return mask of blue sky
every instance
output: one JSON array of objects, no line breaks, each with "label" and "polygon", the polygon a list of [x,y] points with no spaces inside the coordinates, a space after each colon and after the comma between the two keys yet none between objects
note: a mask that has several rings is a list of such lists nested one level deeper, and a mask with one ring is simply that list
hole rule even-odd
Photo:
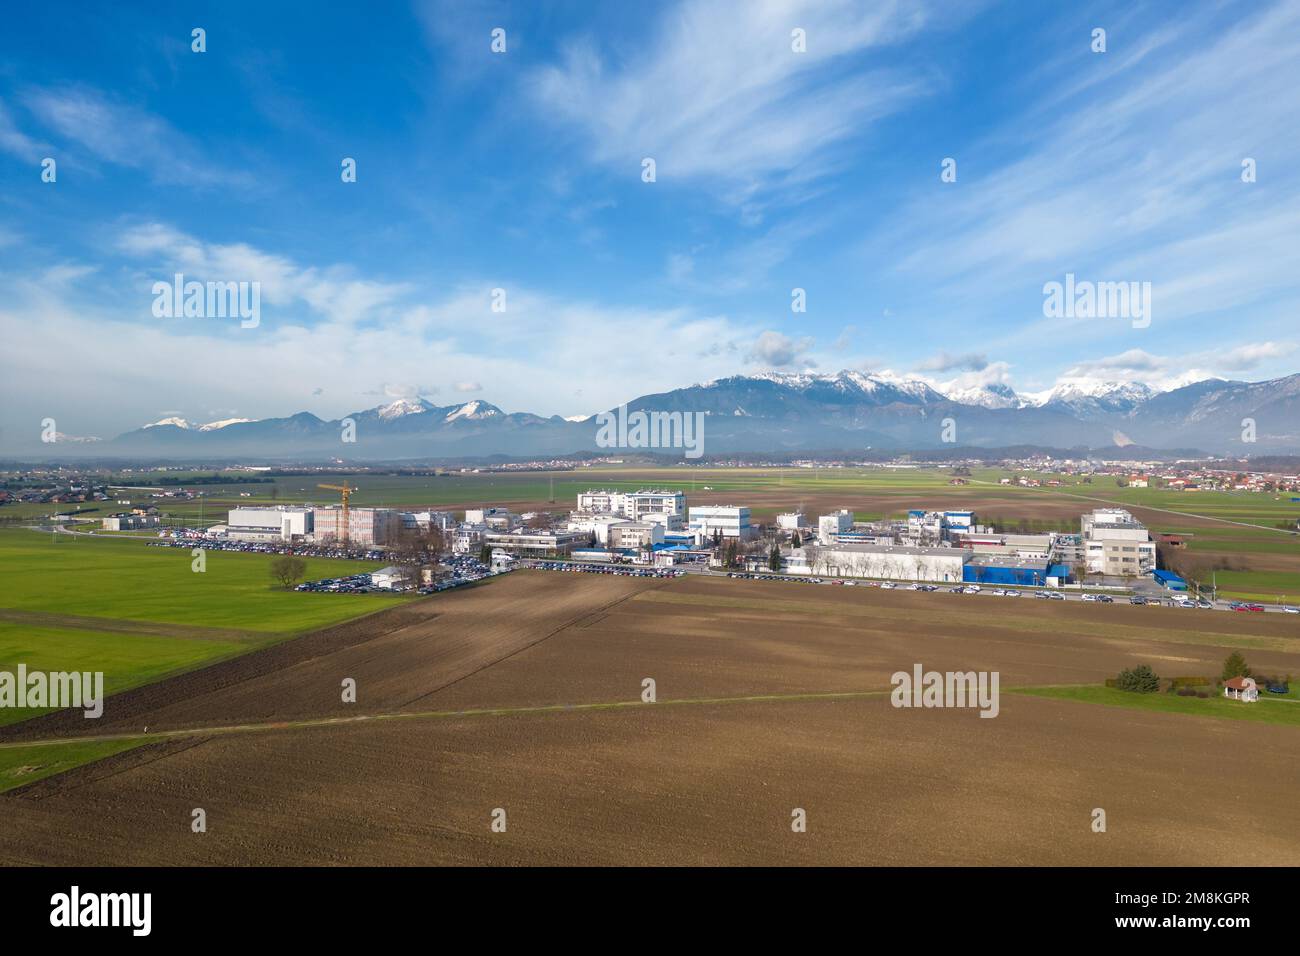
[{"label": "blue sky", "polygon": [[[821,2],[529,3],[386,3],[328,10],[313,4],[9,5],[0,16],[0,297],[5,379],[0,425],[23,434],[51,415],[65,434],[108,436],[173,413],[198,421],[311,411],[328,419],[393,398],[422,395],[442,405],[480,397],[511,411],[583,415],[644,394],[740,372],[856,369],[924,379],[944,389],[1002,382],[1031,393],[1065,380],[1137,379],[1165,386],[1206,376],[1256,380],[1296,371],[1300,277],[1300,3],[1093,5]],[[219,318],[156,319],[151,286],[179,271],[196,281],[259,281],[263,308],[257,329]],[[1152,323],[1043,317],[1043,285],[1065,277],[1152,283]],[[357,160],[357,182],[340,181],[342,158]],[[792,288],[806,289],[807,312],[790,311]],[[41,182],[43,158],[57,160],[57,182]],[[206,53],[191,51],[192,28],[206,29]],[[1257,182],[1241,182],[1242,159],[1256,160]],[[506,312],[491,311],[491,289],[506,289]],[[957,160],[956,182],[939,178],[946,157]],[[489,48],[495,27],[505,29],[506,53]],[[643,158],[656,160],[656,182],[642,182]],[[790,49],[793,29],[805,30],[807,52]],[[1090,50],[1096,27],[1106,29],[1106,52]]]}]

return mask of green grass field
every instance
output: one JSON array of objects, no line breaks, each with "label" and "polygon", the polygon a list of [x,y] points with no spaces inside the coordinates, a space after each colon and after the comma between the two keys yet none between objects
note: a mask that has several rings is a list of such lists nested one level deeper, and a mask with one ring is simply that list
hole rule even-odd
[{"label": "green grass field", "polygon": [[1209,698],[1184,697],[1162,692],[1145,694],[1120,690],[1099,685],[1079,685],[1081,686],[1009,688],[1006,693],[1073,701],[1091,704],[1159,712],[1300,726],[1300,702],[1288,697],[1271,699],[1274,695],[1262,693],[1259,701],[1251,704],[1214,695]]},{"label": "green grass field", "polygon": [[[5,581],[0,608],[275,633],[298,633],[335,623],[401,598],[378,595],[348,596],[286,592],[274,587],[269,574],[270,555],[207,551],[205,572],[192,572],[190,549],[149,547],[142,541],[109,537],[59,536],[22,530],[0,530],[0,580]],[[374,570],[381,565],[372,562],[308,559],[306,580]]]},{"label": "green grass field", "polygon": [[0,793],[61,773],[79,766],[144,745],[145,740],[108,740],[99,742],[72,743],[59,746],[0,747]]},{"label": "green grass field", "polygon": [[[30,670],[51,671],[75,670],[104,673],[104,694],[112,694],[161,679],[167,676],[241,654],[272,641],[273,637],[256,640],[219,640],[140,634],[99,632],[87,629],[40,627],[0,620],[0,671],[15,672],[20,662]],[[0,708],[0,725],[21,721],[53,709]]]},{"label": "green grass field", "polygon": [[[14,671],[21,662],[34,671],[103,671],[106,693],[114,693],[247,652],[301,633],[328,626],[408,600],[399,596],[310,594],[282,590],[271,581],[268,568],[273,556],[208,551],[204,573],[191,570],[191,550],[147,547],[144,542],[116,538],[57,536],[11,528],[0,532],[0,652],[0,670]],[[308,559],[308,580],[374,569],[376,563]],[[0,725],[27,719],[43,711],[0,709]]]}]

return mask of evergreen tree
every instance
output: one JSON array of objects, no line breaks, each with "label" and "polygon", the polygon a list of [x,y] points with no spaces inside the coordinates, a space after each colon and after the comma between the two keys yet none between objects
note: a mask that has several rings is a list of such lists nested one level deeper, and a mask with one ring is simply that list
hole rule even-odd
[{"label": "evergreen tree", "polygon": [[1234,677],[1251,677],[1251,671],[1240,652],[1234,651],[1225,660],[1221,678],[1226,681]]},{"label": "evergreen tree", "polygon": [[1122,670],[1117,678],[1116,685],[1118,689],[1141,693],[1151,693],[1159,690],[1159,678],[1148,665],[1143,664],[1131,669]]}]

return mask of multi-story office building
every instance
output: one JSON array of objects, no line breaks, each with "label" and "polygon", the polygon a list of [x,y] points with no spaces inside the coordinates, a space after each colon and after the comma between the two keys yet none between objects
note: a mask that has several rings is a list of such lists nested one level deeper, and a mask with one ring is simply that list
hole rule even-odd
[{"label": "multi-story office building", "polygon": [[702,539],[710,539],[719,534],[725,538],[738,538],[745,539],[751,537],[753,532],[750,522],[750,509],[746,506],[699,506],[689,508],[689,529]]},{"label": "multi-story office building", "polygon": [[664,543],[664,526],[658,522],[646,521],[637,522],[627,521],[608,526],[608,546],[610,550],[638,550]]},{"label": "multi-story office building", "polygon": [[1124,509],[1096,509],[1091,513],[1083,515],[1081,521],[1082,547],[1086,569],[1090,573],[1124,576],[1134,576],[1147,574],[1156,568],[1156,547],[1146,527]]},{"label": "multi-story office building", "polygon": [[327,542],[341,543],[345,538],[349,545],[360,547],[383,546],[393,541],[402,527],[402,518],[398,511],[391,509],[353,507],[349,509],[347,528],[343,526],[342,509],[338,507],[316,508],[313,513],[314,527],[314,541]]},{"label": "multi-story office building", "polygon": [[832,514],[820,516],[818,522],[818,542],[823,545],[829,545],[837,542],[841,534],[851,531],[853,527],[854,516],[852,512],[846,509],[842,509]]}]

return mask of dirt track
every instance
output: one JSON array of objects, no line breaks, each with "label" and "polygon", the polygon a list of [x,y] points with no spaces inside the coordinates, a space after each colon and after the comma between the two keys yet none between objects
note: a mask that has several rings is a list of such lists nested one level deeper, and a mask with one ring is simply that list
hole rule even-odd
[{"label": "dirt track", "polygon": [[[1300,639],[1290,621],[1165,609],[1077,606],[976,597],[696,579],[671,581],[519,572],[481,587],[401,609],[403,619],[368,618],[348,640],[300,639],[295,656],[251,664],[247,676],[193,695],[169,681],[119,725],[147,721],[152,729],[388,711],[412,717],[169,740],[0,796],[0,861],[39,863],[1119,863],[1212,864],[1241,844],[1266,846],[1268,863],[1300,863],[1299,734],[1293,728],[1003,695],[1000,717],[984,721],[971,711],[895,710],[885,696],[688,704],[682,698],[888,689],[889,674],[918,662],[931,669],[998,669],[1004,685],[1095,682],[1137,661],[1167,674],[1216,673],[1231,642],[1263,643],[1244,652],[1255,667],[1300,672]],[[643,677],[655,678],[660,703],[566,711],[562,705],[637,701]],[[338,701],[341,676],[357,678],[360,700],[351,709]],[[558,710],[457,716],[456,710],[549,706]],[[793,834],[788,825],[794,806],[809,811],[809,833]],[[508,809],[508,833],[494,835],[487,824],[494,807]],[[190,809],[208,810],[209,834],[189,832]],[[1090,832],[1092,808],[1107,809],[1108,833]]]}]

